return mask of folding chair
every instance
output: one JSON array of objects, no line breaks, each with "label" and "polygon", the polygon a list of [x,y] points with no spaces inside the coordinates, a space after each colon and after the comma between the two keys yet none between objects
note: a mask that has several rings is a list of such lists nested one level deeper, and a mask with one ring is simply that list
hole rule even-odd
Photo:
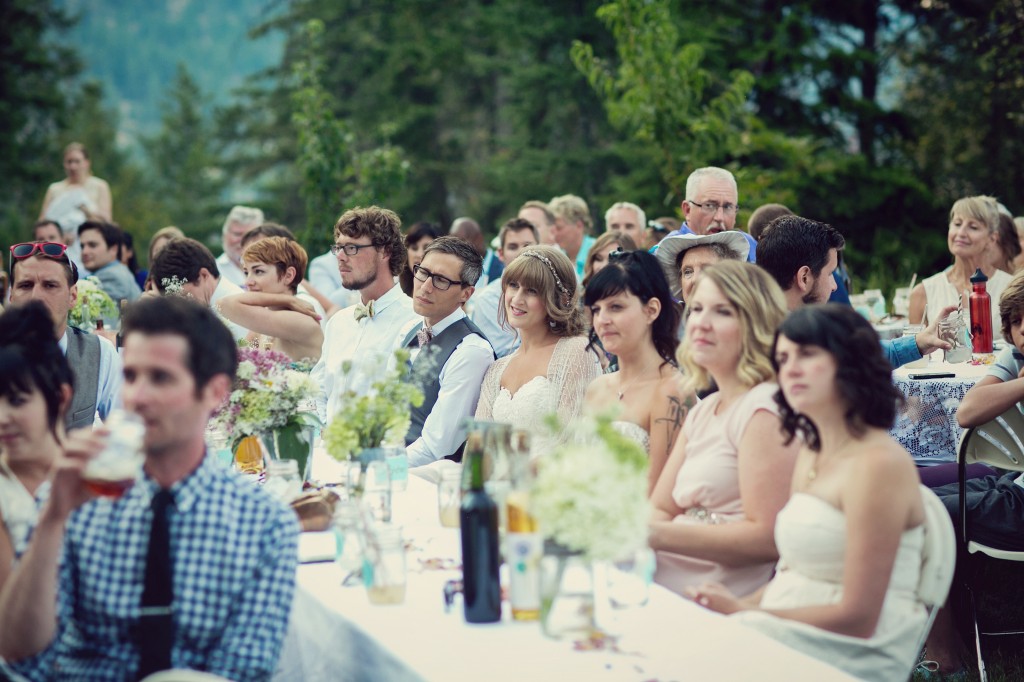
[{"label": "folding chair", "polygon": [[921,573],[917,591],[918,597],[928,610],[928,617],[919,636],[916,652],[920,652],[931,629],[938,610],[945,604],[954,575],[957,541],[953,525],[944,505],[935,493],[925,486],[920,486],[925,515]]},{"label": "folding chair", "polygon": [[1017,562],[1024,562],[1024,551],[1009,551],[989,546],[972,539],[970,518],[966,508],[966,466],[971,463],[980,462],[1005,470],[1024,471],[1024,408],[1018,403],[999,416],[980,426],[969,429],[962,435],[959,450],[959,512],[961,532],[957,540],[957,561],[961,563],[967,606],[974,632],[976,650],[981,681],[986,682],[987,678],[980,636],[1019,635],[1024,634],[1023,630],[995,631],[982,631],[978,624],[976,600],[974,593],[976,562],[971,556],[979,553],[993,559]]}]

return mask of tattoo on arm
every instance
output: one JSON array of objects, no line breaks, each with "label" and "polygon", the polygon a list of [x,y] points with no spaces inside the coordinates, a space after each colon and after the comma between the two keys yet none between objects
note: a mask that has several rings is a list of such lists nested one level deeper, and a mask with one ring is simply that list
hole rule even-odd
[{"label": "tattoo on arm", "polygon": [[666,432],[666,456],[670,454],[675,440],[681,428],[683,422],[689,410],[689,405],[685,403],[675,396],[668,397],[668,409],[665,416],[657,418],[655,424],[664,424]]}]

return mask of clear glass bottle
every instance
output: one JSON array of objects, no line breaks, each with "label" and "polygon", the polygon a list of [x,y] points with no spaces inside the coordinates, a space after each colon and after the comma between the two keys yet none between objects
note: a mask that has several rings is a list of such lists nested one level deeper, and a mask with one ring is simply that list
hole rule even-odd
[{"label": "clear glass bottle", "polygon": [[370,603],[377,605],[392,605],[404,603],[406,588],[406,571],[405,550],[401,527],[387,524],[374,524],[366,533],[364,544],[363,578]]}]

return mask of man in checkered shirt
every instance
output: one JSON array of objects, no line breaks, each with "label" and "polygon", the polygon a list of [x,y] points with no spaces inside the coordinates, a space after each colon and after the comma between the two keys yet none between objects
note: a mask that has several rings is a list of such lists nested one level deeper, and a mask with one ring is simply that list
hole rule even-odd
[{"label": "man in checkered shirt", "polygon": [[124,324],[124,405],[145,421],[145,475],[118,500],[92,499],[83,484],[81,473],[85,462],[103,448],[105,437],[87,430],[74,432],[65,440],[65,457],[58,463],[48,504],[42,511],[31,544],[0,598],[0,656],[8,662],[0,675],[33,680],[132,680],[139,676],[140,613],[152,519],[151,500],[162,488],[170,491],[172,500],[167,507],[173,599],[170,611],[172,624],[171,667],[208,671],[238,681],[269,680],[275,668],[287,626],[295,585],[298,523],[291,510],[205,456],[204,431],[211,412],[228,393],[238,364],[231,334],[210,310],[180,297],[143,299],[128,310]]}]

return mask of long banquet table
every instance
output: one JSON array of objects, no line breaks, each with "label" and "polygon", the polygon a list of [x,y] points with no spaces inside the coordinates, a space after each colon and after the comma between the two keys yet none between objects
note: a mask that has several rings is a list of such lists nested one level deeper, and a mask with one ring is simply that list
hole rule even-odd
[{"label": "long banquet table", "polygon": [[[728,618],[704,609],[654,584],[647,605],[629,612],[628,628],[613,648],[578,650],[575,642],[546,638],[536,622],[512,622],[507,609],[500,624],[470,625],[464,621],[459,596],[450,612],[445,611],[442,590],[447,580],[461,577],[458,531],[440,526],[436,508],[436,486],[413,475],[407,491],[394,494],[393,521],[402,525],[407,545],[408,582],[404,605],[371,606],[363,586],[341,586],[341,569],[332,562],[304,563],[298,571],[299,591],[277,681],[300,679],[475,681],[574,680],[644,681],[693,680],[848,680],[852,678],[822,662],[788,648]],[[307,547],[326,537],[309,537]]]}]

